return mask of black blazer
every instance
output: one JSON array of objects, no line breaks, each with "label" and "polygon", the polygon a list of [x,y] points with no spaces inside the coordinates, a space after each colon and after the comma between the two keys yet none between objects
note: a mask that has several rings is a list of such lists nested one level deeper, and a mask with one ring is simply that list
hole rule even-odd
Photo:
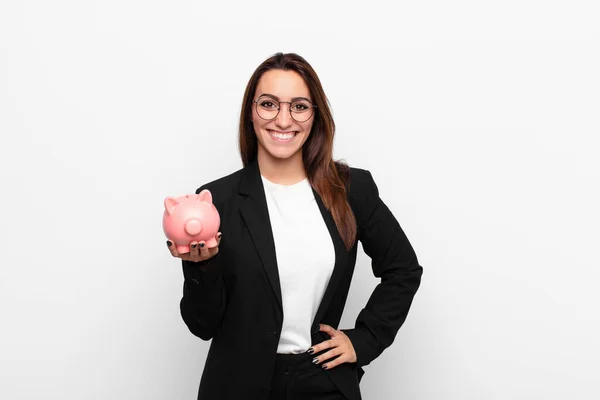
[{"label": "black blazer", "polygon": [[[211,259],[198,263],[183,261],[184,286],[180,308],[183,319],[191,332],[205,341],[212,339],[199,387],[198,400],[268,400],[276,351],[283,321],[282,300],[274,243],[265,195],[257,160],[236,172],[202,186],[195,191],[209,189],[221,218],[222,237],[218,254]],[[366,306],[358,315],[355,328],[343,330],[352,342],[357,355],[357,363],[345,363],[326,371],[334,383],[349,400],[361,400],[359,382],[364,372],[362,368],[381,354],[384,349],[391,345],[406,317],[421,280],[422,271],[412,247],[396,219],[379,197],[377,186],[368,170],[350,168],[348,199],[356,218],[358,229],[357,239],[361,241],[365,253],[371,257],[373,274],[381,280],[373,292]],[[330,338],[319,330],[319,323],[325,323],[337,329],[347,297],[356,261],[357,243],[347,252],[331,215],[318,194],[313,188],[314,195],[332,238],[335,249],[335,263],[332,275],[311,327],[312,346]]]}]

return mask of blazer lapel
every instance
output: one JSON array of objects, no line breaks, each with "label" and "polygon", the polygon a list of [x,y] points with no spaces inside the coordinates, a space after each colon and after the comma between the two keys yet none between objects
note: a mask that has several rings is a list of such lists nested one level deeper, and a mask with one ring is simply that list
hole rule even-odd
[{"label": "blazer lapel", "polygon": [[275,247],[265,194],[257,160],[252,161],[244,170],[239,187],[239,192],[247,197],[242,202],[240,208],[240,212],[245,222],[263,265],[282,316],[283,316],[283,311],[281,289],[277,265]]},{"label": "blazer lapel", "polygon": [[332,215],[325,206],[317,191],[313,188],[313,193],[330,234],[334,245],[335,253],[335,262],[333,271],[321,302],[314,319],[311,329],[312,333],[316,333],[320,330],[318,325],[322,319],[331,302],[337,288],[339,282],[342,277],[347,266],[348,256],[347,252]]},{"label": "blazer lapel", "polygon": [[[257,159],[245,167],[239,187],[239,192],[246,197],[241,203],[240,212],[246,224],[261,260],[282,316],[283,310],[281,288],[278,270],[274,240],[263,185]],[[326,208],[320,196],[313,188],[313,193],[334,245],[335,251],[335,262],[333,272],[319,307],[315,316],[311,330],[314,334],[319,331],[318,324],[323,317],[335,293],[338,284],[344,272],[348,259],[348,255],[331,214]]]}]

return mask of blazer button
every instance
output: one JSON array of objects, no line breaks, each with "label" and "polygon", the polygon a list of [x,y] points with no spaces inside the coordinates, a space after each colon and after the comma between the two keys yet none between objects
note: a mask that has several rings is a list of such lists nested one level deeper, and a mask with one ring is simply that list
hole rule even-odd
[{"label": "blazer button", "polygon": [[277,331],[274,331],[272,332],[275,337],[277,335]]}]

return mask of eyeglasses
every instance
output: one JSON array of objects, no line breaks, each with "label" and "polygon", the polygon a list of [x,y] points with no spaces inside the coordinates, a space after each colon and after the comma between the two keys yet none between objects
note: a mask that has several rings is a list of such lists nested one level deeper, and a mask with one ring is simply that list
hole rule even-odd
[{"label": "eyeglasses", "polygon": [[312,104],[310,101],[304,99],[298,100],[292,102],[278,101],[270,97],[264,96],[252,101],[256,104],[257,113],[259,117],[265,120],[273,120],[278,116],[282,103],[289,103],[289,111],[292,118],[298,122],[305,122],[312,117],[314,110],[317,106]]}]

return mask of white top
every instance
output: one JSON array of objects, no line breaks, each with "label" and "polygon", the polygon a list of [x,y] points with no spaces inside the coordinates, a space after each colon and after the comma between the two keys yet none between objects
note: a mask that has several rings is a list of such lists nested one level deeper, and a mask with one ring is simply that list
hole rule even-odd
[{"label": "white top", "polygon": [[274,239],[282,296],[284,320],[277,353],[304,353],[311,345],[310,328],[322,299],[333,270],[335,259],[335,251],[332,240],[307,178],[295,184],[287,186],[271,182],[261,176],[263,183]]}]

